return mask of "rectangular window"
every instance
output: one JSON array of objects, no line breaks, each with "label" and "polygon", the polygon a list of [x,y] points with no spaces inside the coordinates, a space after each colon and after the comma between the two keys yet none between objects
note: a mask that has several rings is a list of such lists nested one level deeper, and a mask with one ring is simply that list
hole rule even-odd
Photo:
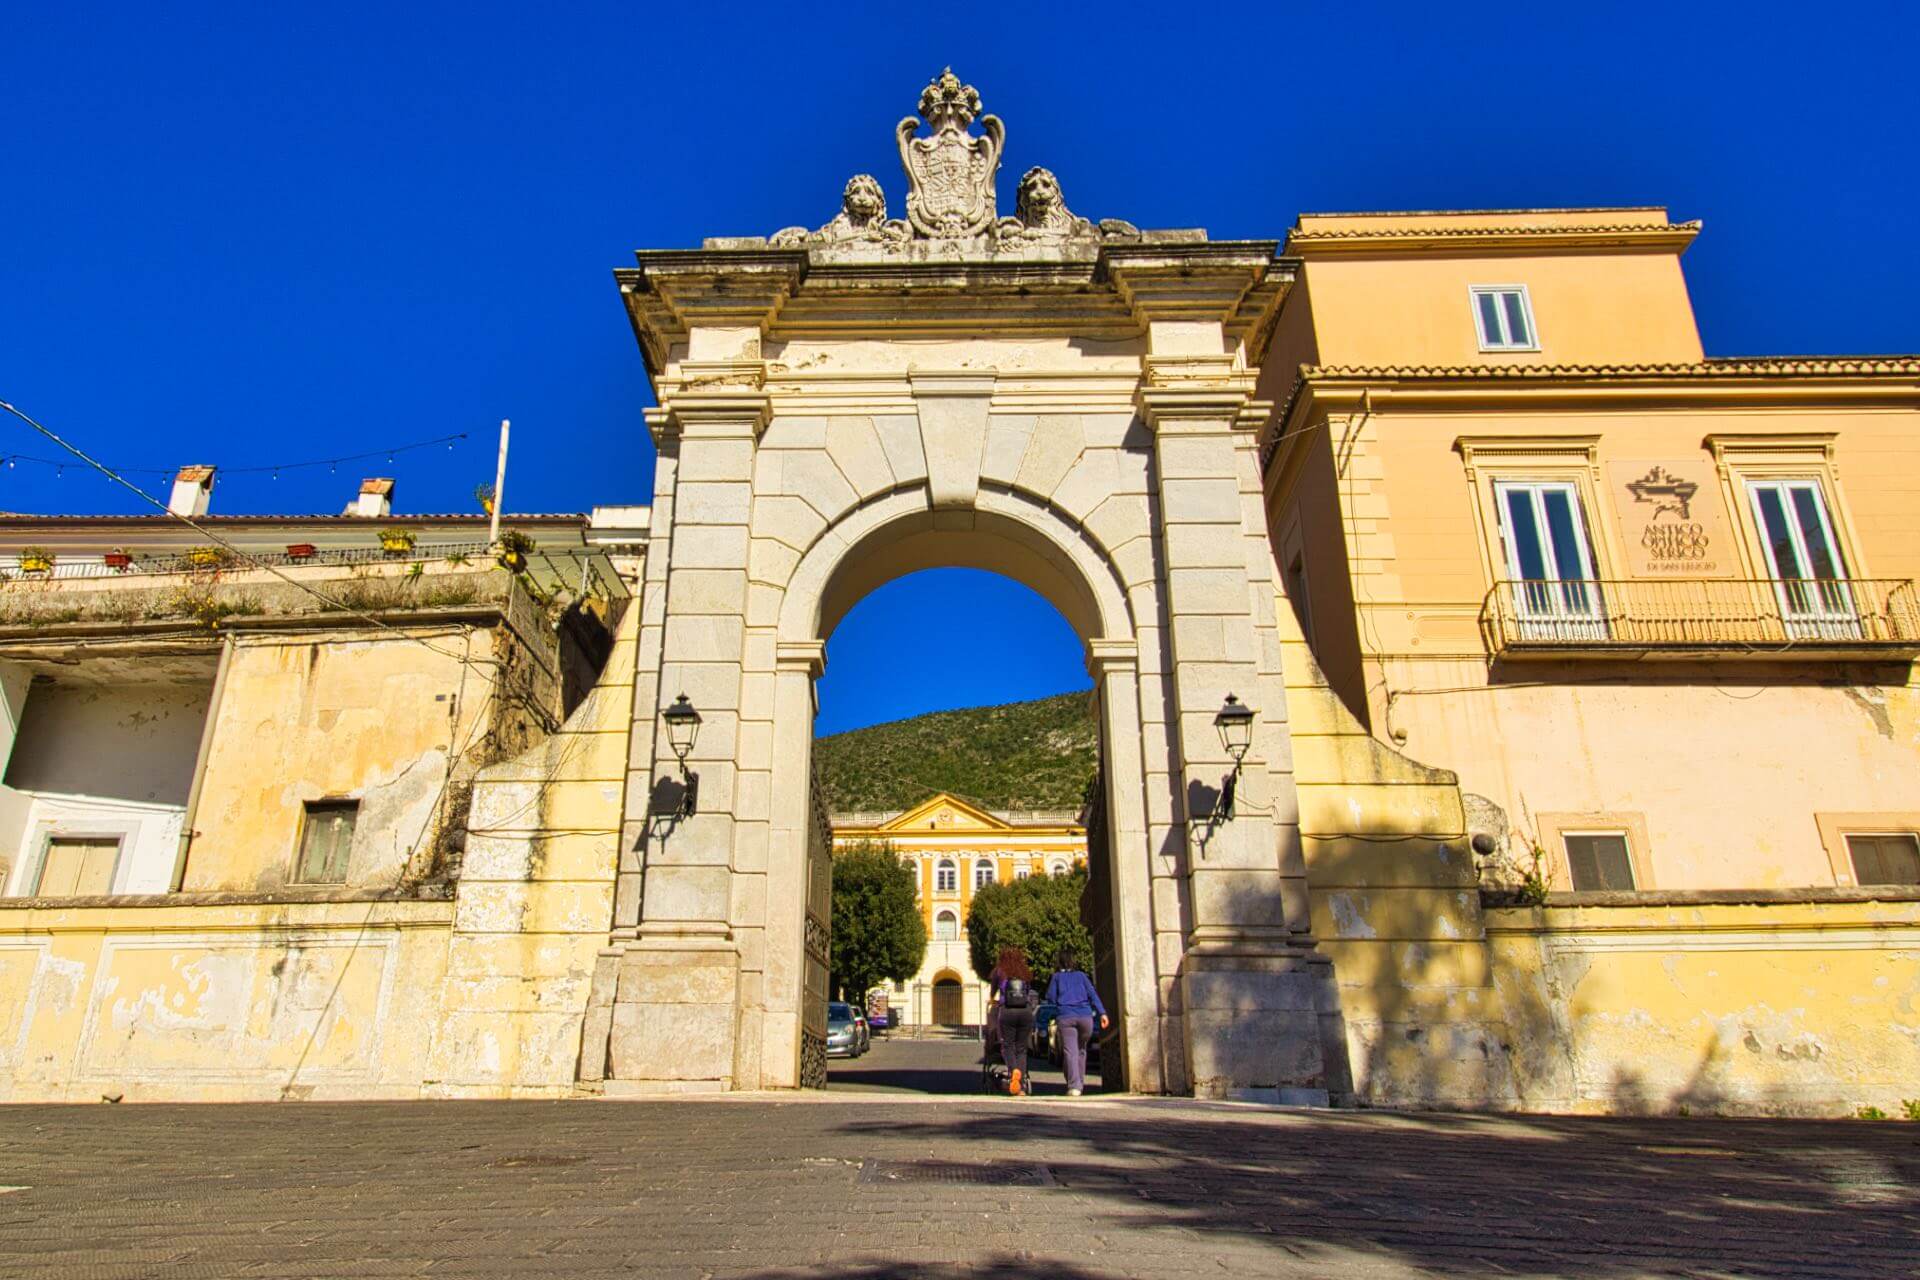
[{"label": "rectangular window", "polygon": [[978,889],[994,883],[997,877],[994,865],[990,860],[982,859],[976,865],[975,872],[974,887]]},{"label": "rectangular window", "polygon": [[1846,638],[1858,632],[1851,596],[1819,482],[1811,479],[1750,481],[1748,487],[1767,564],[1790,634]]},{"label": "rectangular window", "polygon": [[1528,294],[1524,286],[1474,286],[1471,291],[1480,349],[1484,351],[1534,351],[1538,348]]},{"label": "rectangular window", "polygon": [[35,896],[58,897],[104,895],[111,893],[122,841],[113,837],[72,838],[55,836],[48,840],[34,892]]},{"label": "rectangular window", "polygon": [[307,802],[300,849],[294,877],[297,882],[319,884],[342,883],[346,880],[358,802]]},{"label": "rectangular window", "polygon": [[1573,887],[1575,892],[1629,891],[1635,888],[1628,840],[1624,832],[1562,833]]},{"label": "rectangular window", "polygon": [[1863,885],[1920,885],[1920,833],[1901,832],[1874,834],[1848,834],[1845,838],[1854,869],[1856,883]]},{"label": "rectangular window", "polygon": [[1574,483],[1562,481],[1498,482],[1495,488],[1508,571],[1514,583],[1514,604],[1524,629],[1535,638],[1597,638],[1605,634],[1600,593],[1586,532],[1580,497]]}]

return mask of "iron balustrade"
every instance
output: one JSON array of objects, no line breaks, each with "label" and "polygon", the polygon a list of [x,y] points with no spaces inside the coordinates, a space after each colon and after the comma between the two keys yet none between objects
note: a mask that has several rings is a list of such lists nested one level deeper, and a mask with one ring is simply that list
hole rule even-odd
[{"label": "iron balustrade", "polygon": [[1735,650],[1784,651],[1798,648],[1864,650],[1920,649],[1920,597],[1912,580],[1864,579],[1680,579],[1624,580],[1570,579],[1497,581],[1482,605],[1481,626],[1490,652],[1597,650]]}]

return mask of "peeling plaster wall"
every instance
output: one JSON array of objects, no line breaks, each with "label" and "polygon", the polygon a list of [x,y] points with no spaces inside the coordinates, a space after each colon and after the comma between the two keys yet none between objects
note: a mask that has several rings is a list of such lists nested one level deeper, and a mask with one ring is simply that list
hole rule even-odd
[{"label": "peeling plaster wall", "polygon": [[[590,693],[556,733],[528,751],[480,771],[473,785],[446,983],[428,1069],[427,1092],[434,1096],[489,1097],[566,1096],[573,1093],[584,1049],[596,1064],[604,1061],[610,1024],[611,982],[596,981],[596,969],[611,927],[634,693],[635,657],[641,610],[630,606],[617,626],[609,659]],[[586,1078],[600,1079],[599,1065]]]},{"label": "peeling plaster wall", "polygon": [[1902,1099],[1920,1096],[1920,901],[1865,901],[1491,908],[1485,915],[1494,971],[1513,1028],[1521,1105],[1530,1110],[1849,1115],[1870,1104],[1897,1116]]},{"label": "peeling plaster wall", "polygon": [[59,834],[120,836],[123,842],[113,888],[116,893],[165,892],[169,884],[186,802],[211,695],[212,675],[203,683],[33,683],[28,690],[19,729],[4,776],[10,829],[0,828],[0,853],[10,865],[2,885],[10,897],[30,894],[45,838]]},{"label": "peeling plaster wall", "polygon": [[104,905],[97,898],[72,907],[0,908],[0,1101],[207,1100],[416,1097],[446,961],[451,903],[411,901]]},{"label": "peeling plaster wall", "polygon": [[486,683],[491,667],[462,665],[462,656],[484,665],[495,656],[501,635],[497,630],[474,628],[468,636],[442,629],[430,636],[432,648],[397,636],[240,636],[236,641],[214,729],[184,888],[189,891],[271,891],[291,880],[307,802],[345,797],[359,802],[347,884],[382,889],[400,883],[414,855],[429,856],[451,757],[490,748],[491,719],[500,713]]}]

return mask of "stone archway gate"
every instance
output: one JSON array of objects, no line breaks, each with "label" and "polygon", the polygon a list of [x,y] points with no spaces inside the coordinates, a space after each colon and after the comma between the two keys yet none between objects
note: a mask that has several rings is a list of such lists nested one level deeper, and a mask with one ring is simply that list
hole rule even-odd
[{"label": "stone archway gate", "polygon": [[[1223,242],[1074,217],[1046,169],[1026,173],[1015,216],[996,218],[993,182],[1005,133],[951,74],[935,81],[899,132],[910,219],[889,221],[878,182],[863,175],[848,183],[842,212],[818,231],[708,241],[701,250],[645,252],[617,278],[659,399],[647,419],[659,456],[640,633],[615,925],[595,986],[613,994],[604,1070],[610,1086],[666,1090],[795,1087],[812,1072],[819,905],[809,753],[825,636],[866,591],[906,571],[953,563],[1003,571],[1046,595],[1082,635],[1101,704],[1114,963],[1127,1085],[1137,1090],[1323,1101],[1337,1042],[1330,969],[1310,937],[1275,601],[1253,432],[1270,408],[1255,402],[1249,362],[1293,277],[1271,242]],[[678,776],[659,712],[684,692],[704,718],[688,766],[699,773],[698,810],[677,823],[648,812],[658,781]],[[1212,719],[1229,692],[1259,711],[1233,821],[1208,824],[1197,815],[1232,768]]]}]

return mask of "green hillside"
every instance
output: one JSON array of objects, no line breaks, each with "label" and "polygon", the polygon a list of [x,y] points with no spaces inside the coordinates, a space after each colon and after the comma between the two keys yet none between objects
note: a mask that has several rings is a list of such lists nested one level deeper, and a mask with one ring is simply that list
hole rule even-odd
[{"label": "green hillside", "polygon": [[1079,806],[1086,784],[1098,767],[1098,736],[1092,690],[1024,702],[938,712],[816,739],[815,753],[831,808],[837,812],[903,809],[945,790],[984,807],[1006,809],[1073,809]]}]

